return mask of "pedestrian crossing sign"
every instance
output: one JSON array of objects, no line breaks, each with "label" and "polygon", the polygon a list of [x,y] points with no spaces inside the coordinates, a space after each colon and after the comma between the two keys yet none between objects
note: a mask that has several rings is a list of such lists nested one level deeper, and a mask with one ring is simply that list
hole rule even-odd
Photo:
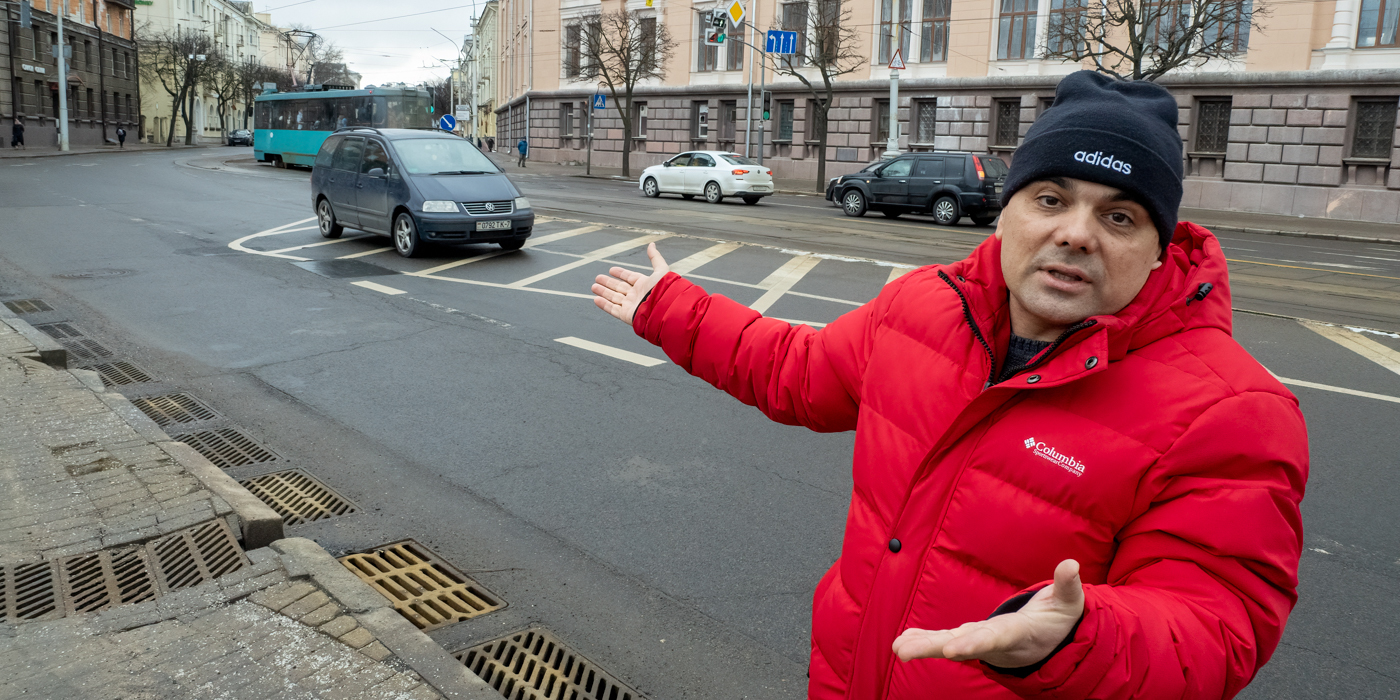
[{"label": "pedestrian crossing sign", "polygon": [[902,56],[902,48],[898,48],[891,58],[888,67],[892,69],[902,70],[906,69],[906,65]]}]

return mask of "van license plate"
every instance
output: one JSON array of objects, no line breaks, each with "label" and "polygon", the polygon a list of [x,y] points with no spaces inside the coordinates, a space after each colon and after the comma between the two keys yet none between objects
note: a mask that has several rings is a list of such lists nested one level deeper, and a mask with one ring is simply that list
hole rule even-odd
[{"label": "van license plate", "polygon": [[497,220],[493,221],[478,221],[476,230],[480,231],[499,230],[508,230],[512,228],[512,222],[509,220]]}]

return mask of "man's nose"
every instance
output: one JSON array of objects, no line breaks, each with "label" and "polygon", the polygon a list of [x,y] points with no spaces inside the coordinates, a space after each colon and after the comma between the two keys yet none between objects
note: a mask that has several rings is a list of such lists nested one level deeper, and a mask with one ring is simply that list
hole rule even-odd
[{"label": "man's nose", "polygon": [[1060,219],[1060,224],[1055,233],[1057,246],[1064,247],[1069,247],[1081,252],[1091,252],[1096,244],[1095,230],[1097,223],[1097,216],[1092,207],[1081,206],[1073,208]]}]

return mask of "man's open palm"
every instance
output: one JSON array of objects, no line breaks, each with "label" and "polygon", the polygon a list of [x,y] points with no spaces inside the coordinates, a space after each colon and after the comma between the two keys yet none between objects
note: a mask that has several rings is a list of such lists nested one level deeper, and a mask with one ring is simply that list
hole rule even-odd
[{"label": "man's open palm", "polygon": [[1066,638],[1082,616],[1084,607],[1084,594],[1077,561],[1071,559],[1060,562],[1055,571],[1054,583],[1040,590],[1019,611],[965,624],[955,629],[930,631],[910,628],[906,630],[893,642],[892,649],[904,662],[919,658],[945,658],[957,661],[976,659],[1001,668],[1020,668],[1042,661]]},{"label": "man's open palm", "polygon": [[609,271],[609,275],[598,275],[591,289],[595,296],[595,304],[601,309],[630,325],[640,303],[661,278],[669,272],[669,267],[657,249],[655,243],[650,243],[647,249],[647,254],[653,268],[653,273],[649,276],[619,267],[612,267]]}]

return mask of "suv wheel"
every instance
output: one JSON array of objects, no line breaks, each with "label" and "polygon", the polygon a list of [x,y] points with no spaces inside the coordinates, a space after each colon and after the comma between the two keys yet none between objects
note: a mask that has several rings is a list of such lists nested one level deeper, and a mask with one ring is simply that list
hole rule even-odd
[{"label": "suv wheel", "polygon": [[974,216],[970,218],[973,223],[978,226],[986,226],[992,224],[997,217],[995,216]]},{"label": "suv wheel", "polygon": [[844,193],[841,200],[844,213],[848,216],[855,217],[863,216],[867,210],[867,205],[865,197],[860,190],[852,189]]},{"label": "suv wheel", "polygon": [[722,202],[724,198],[721,187],[717,182],[712,181],[707,183],[704,190],[704,194],[706,201],[713,204],[717,204]]},{"label": "suv wheel", "polygon": [[337,223],[332,207],[327,199],[322,198],[318,204],[316,210],[319,228],[321,235],[325,238],[332,239],[339,238],[343,232],[343,227]]},{"label": "suv wheel", "polygon": [[415,257],[420,251],[422,245],[412,216],[407,213],[401,213],[396,217],[393,229],[393,242],[396,252],[406,258]]},{"label": "suv wheel", "polygon": [[899,210],[889,209],[885,209],[880,211],[886,218],[890,218],[892,219],[900,217],[903,212]]},{"label": "suv wheel", "polygon": [[643,184],[643,191],[646,196],[651,198],[655,198],[659,197],[660,193],[658,184],[655,179],[648,177]]},{"label": "suv wheel", "polygon": [[947,226],[955,225],[960,220],[960,215],[958,214],[956,202],[950,197],[944,196],[935,201],[932,208],[933,213],[936,223]]}]

